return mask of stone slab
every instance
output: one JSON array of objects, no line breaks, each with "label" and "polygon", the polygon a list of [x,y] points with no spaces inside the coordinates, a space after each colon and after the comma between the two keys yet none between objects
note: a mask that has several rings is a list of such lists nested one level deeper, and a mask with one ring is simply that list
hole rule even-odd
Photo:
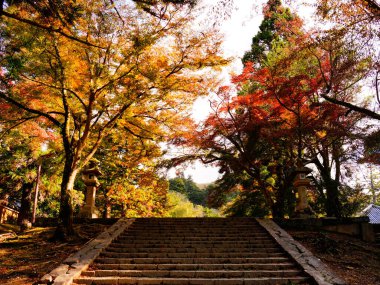
[{"label": "stone slab", "polygon": [[286,231],[279,227],[276,223],[271,220],[267,219],[256,219],[260,225],[268,231],[268,232],[290,255],[304,270],[305,272],[311,276],[318,285],[345,285],[346,283],[341,279],[334,274],[321,260],[316,257],[308,250],[298,242],[293,239]]},{"label": "stone slab", "polygon": [[105,231],[93,239],[88,242],[77,252],[65,259],[63,263],[49,273],[43,276],[40,281],[35,284],[68,285],[72,284],[74,279],[80,276],[81,272],[85,271],[88,267],[99,255],[103,250],[111,244],[114,239],[115,239],[130,226],[132,225],[135,219],[121,218],[114,224]]}]

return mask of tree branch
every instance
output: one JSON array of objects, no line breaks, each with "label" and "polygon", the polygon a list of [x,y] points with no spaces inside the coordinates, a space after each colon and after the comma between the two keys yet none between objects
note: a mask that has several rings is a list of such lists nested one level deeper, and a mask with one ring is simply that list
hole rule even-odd
[{"label": "tree branch", "polygon": [[357,112],[363,114],[368,117],[378,120],[380,120],[380,114],[377,113],[362,107],[357,106],[350,103],[339,100],[335,98],[329,97],[326,93],[322,93],[321,96],[321,97],[330,102],[347,108]]},{"label": "tree branch", "polygon": [[99,46],[97,45],[68,34],[64,32],[61,28],[57,28],[50,26],[46,26],[31,20],[22,18],[17,15],[10,13],[7,12],[3,10],[0,15],[0,16],[4,16],[27,24],[33,26],[43,29],[47,31],[59,34],[67,38],[83,44],[88,46],[97,47],[95,48],[105,49],[105,47]]},{"label": "tree branch", "polygon": [[56,119],[47,113],[46,113],[42,111],[30,108],[17,101],[12,98],[9,97],[2,92],[0,92],[0,98],[1,98],[7,102],[21,109],[30,113],[38,115],[46,118],[58,127],[61,127],[61,123]]}]

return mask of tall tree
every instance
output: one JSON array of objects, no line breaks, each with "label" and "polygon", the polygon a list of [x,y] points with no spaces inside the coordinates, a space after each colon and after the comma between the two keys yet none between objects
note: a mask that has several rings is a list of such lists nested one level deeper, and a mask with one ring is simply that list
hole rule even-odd
[{"label": "tall tree", "polygon": [[[266,51],[265,56],[259,57],[259,64],[247,62],[242,73],[232,79],[233,86],[220,88],[219,94],[220,99],[213,104],[213,112],[196,133],[177,143],[187,143],[194,146],[194,155],[188,157],[195,158],[200,157],[206,163],[217,163],[223,173],[239,173],[244,172],[252,178],[253,183],[262,193],[268,206],[274,216],[284,216],[285,208],[292,209],[291,205],[284,204],[295,200],[285,198],[291,194],[295,167],[298,160],[304,163],[319,162],[319,169],[327,194],[326,210],[329,215],[340,216],[339,188],[341,176],[342,148],[348,142],[346,138],[350,128],[357,122],[360,116],[352,116],[343,108],[339,108],[318,96],[325,86],[326,73],[321,72],[330,61],[321,50],[313,49],[317,56],[311,52],[310,35],[303,30],[302,22],[295,14],[290,17],[278,17],[273,20],[277,36],[272,37],[270,43],[258,48],[254,54],[261,55]],[[349,78],[345,77],[344,81],[340,79],[339,86],[347,86]],[[344,67],[339,64],[339,70],[349,73],[349,66]],[[329,142],[322,134],[328,131]],[[338,75],[334,73],[334,80],[338,80]],[[337,174],[332,178],[333,168]]]},{"label": "tall tree", "polygon": [[278,22],[282,19],[289,20],[293,17],[289,10],[290,9],[285,9],[282,5],[281,0],[269,0],[266,5],[263,11],[264,18],[259,27],[259,31],[252,39],[251,50],[246,52],[242,59],[243,64],[247,62],[261,63],[266,60],[266,55],[272,48],[273,42],[281,37],[281,30],[279,27]]},{"label": "tall tree", "polygon": [[[182,113],[196,96],[206,94],[215,81],[211,75],[213,68],[227,63],[219,54],[220,41],[213,31],[193,31],[190,26],[193,16],[191,7],[174,5],[157,0],[151,7],[157,14],[141,13],[133,4],[121,5],[116,12],[113,5],[99,1],[90,6],[83,2],[79,2],[83,8],[80,19],[76,21],[75,30],[77,35],[85,35],[88,40],[107,48],[102,49],[77,42],[53,32],[32,27],[19,21],[9,20],[2,23],[3,32],[7,35],[3,60],[5,68],[2,80],[4,87],[0,93],[1,100],[20,109],[26,119],[43,118],[48,128],[60,135],[65,156],[61,188],[61,205],[59,217],[60,226],[57,231],[57,237],[73,234],[70,196],[77,174],[92,158],[105,138],[117,128],[120,133],[120,137],[133,136],[143,140],[160,141],[174,129]],[[30,12],[19,7],[18,13]]]}]

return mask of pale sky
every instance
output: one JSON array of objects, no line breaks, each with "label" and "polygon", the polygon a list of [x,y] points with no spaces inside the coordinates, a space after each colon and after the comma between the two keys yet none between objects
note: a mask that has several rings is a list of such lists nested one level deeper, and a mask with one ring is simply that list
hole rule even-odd
[{"label": "pale sky", "polygon": [[[222,24],[221,30],[224,35],[224,42],[223,46],[224,52],[227,57],[232,57],[235,59],[231,65],[224,70],[226,84],[229,82],[229,73],[233,73],[238,74],[242,69],[241,59],[245,52],[250,49],[252,38],[259,30],[259,26],[262,20],[262,7],[268,1],[264,0],[234,0],[234,7],[232,11],[231,17]],[[218,168],[212,167],[205,167],[202,163],[198,162],[187,168],[184,173],[186,177],[191,175],[194,181],[198,183],[209,183],[214,181],[219,178]],[[193,118],[197,123],[206,118],[210,111],[209,102],[209,98],[205,97],[196,99],[193,108]],[[314,0],[304,0],[302,6],[295,1],[291,1],[292,7],[292,11],[297,10],[297,13],[305,18],[310,16],[310,7],[305,6],[305,2],[312,3]],[[214,5],[218,2],[215,0],[203,0],[210,5]],[[175,170],[173,169],[168,172],[170,178],[175,176]]]}]

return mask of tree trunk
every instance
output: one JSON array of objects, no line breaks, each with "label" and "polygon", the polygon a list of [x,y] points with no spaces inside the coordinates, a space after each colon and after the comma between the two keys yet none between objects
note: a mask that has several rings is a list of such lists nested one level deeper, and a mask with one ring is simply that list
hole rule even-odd
[{"label": "tree trunk", "polygon": [[31,214],[32,198],[33,186],[33,182],[27,182],[22,185],[22,194],[20,211],[18,216],[17,223],[20,227],[20,231],[22,232],[30,228],[32,224],[31,223]]},{"label": "tree trunk", "polygon": [[326,191],[325,210],[327,214],[328,217],[334,217],[339,218],[342,216],[341,209],[341,203],[339,197],[339,185],[336,181],[326,177],[325,176],[324,181]]},{"label": "tree trunk", "polygon": [[104,196],[104,204],[103,215],[102,215],[104,219],[110,218],[111,216],[111,205],[110,200],[107,194],[105,188],[103,192]]},{"label": "tree trunk", "polygon": [[127,213],[127,207],[126,203],[122,203],[121,216],[122,217],[126,217]]},{"label": "tree trunk", "polygon": [[279,188],[281,189],[277,189],[276,201],[273,205],[272,210],[272,214],[274,218],[284,218],[285,214],[285,189]]},{"label": "tree trunk", "polygon": [[76,234],[73,227],[73,211],[71,198],[71,194],[74,187],[74,183],[79,169],[74,169],[73,166],[72,159],[68,158],[65,162],[65,165],[62,177],[61,189],[60,196],[60,209],[58,219],[58,225],[53,238],[56,240],[67,240],[67,238]]},{"label": "tree trunk", "polygon": [[34,224],[36,219],[36,215],[38,202],[39,190],[40,177],[41,173],[41,163],[40,163],[37,168],[37,175],[35,187],[35,192],[33,208],[32,217],[32,223]]}]

